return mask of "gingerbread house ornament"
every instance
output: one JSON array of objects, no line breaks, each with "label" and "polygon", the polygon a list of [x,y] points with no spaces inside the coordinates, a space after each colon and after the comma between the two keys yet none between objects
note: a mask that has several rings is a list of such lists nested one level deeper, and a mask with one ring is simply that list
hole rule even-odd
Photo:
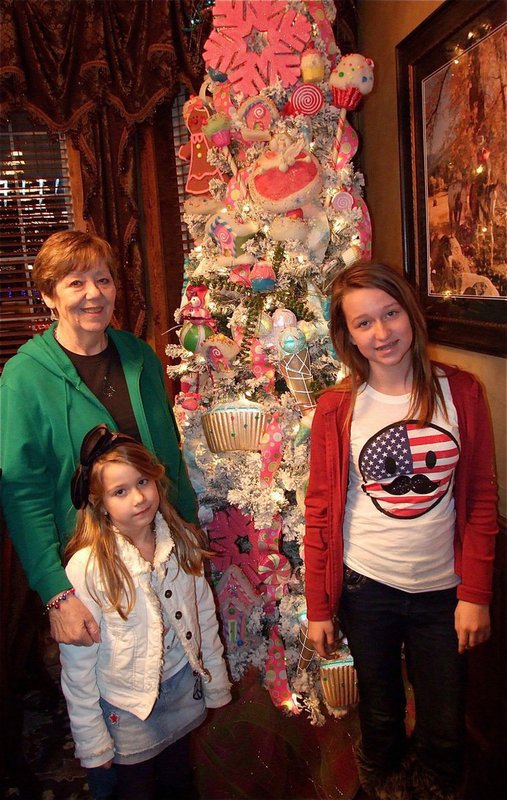
[{"label": "gingerbread house ornament", "polygon": [[226,640],[228,653],[236,651],[240,648],[249,648],[257,645],[262,640],[248,632],[248,621],[255,607],[261,605],[260,597],[244,574],[240,567],[232,563],[224,572],[216,587],[216,594],[218,602],[219,612],[223,626],[223,633]]}]

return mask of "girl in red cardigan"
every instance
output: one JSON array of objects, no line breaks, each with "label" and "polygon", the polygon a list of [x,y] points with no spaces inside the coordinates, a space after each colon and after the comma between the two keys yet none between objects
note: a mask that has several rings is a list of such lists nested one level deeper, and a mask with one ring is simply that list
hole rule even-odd
[{"label": "girl in red cardigan", "polygon": [[[370,796],[385,800],[450,800],[458,797],[463,778],[465,651],[487,640],[490,632],[489,610],[496,525],[496,486],[493,468],[493,447],[485,401],[479,383],[468,373],[429,361],[425,322],[411,288],[402,275],[387,266],[359,263],[340,272],[333,285],[331,311],[331,335],[337,354],[349,370],[349,377],[319,399],[312,428],[310,480],[306,500],[305,564],[309,635],[321,657],[328,658],[334,647],[337,614],[353,655],[358,676],[361,741],[357,754],[361,783]],[[408,740],[404,723],[406,702],[402,670],[402,651],[416,702],[416,725]]]}]

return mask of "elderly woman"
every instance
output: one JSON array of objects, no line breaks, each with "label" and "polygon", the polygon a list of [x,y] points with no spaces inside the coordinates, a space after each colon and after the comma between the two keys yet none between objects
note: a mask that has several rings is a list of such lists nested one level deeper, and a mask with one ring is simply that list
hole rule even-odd
[{"label": "elderly woman", "polygon": [[28,341],[6,365],[0,382],[1,462],[3,473],[0,483],[1,501],[9,532],[32,588],[38,592],[49,613],[51,636],[60,643],[89,645],[100,640],[97,625],[87,608],[76,598],[61,563],[61,552],[75,524],[70,495],[70,483],[84,435],[100,422],[131,435],[156,454],[165,467],[174,492],[170,499],[185,520],[196,521],[195,497],[181,455],[177,430],[165,389],[162,365],[150,347],[132,334],[109,327],[115,304],[115,260],[109,244],[96,236],[78,231],[66,231],[53,234],[44,244],[34,262],[33,279],[56,320],[46,332]]}]

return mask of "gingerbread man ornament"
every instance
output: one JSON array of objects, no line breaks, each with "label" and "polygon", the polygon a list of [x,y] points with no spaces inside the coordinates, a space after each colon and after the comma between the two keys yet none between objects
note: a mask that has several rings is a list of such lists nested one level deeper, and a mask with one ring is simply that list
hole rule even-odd
[{"label": "gingerbread man ornament", "polygon": [[223,179],[218,168],[208,163],[207,154],[212,144],[203,132],[203,126],[209,121],[210,113],[207,107],[201,98],[193,96],[183,105],[183,115],[185,123],[190,133],[190,140],[179,148],[178,154],[179,158],[190,163],[189,171],[186,184],[186,190],[189,194],[198,195],[209,194],[209,184],[211,179],[215,177]]}]

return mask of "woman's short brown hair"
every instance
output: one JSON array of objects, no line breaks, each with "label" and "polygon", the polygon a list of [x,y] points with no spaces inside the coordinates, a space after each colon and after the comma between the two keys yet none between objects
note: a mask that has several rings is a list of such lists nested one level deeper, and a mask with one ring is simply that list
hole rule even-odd
[{"label": "woman's short brown hair", "polygon": [[100,262],[104,262],[115,280],[116,274],[116,259],[110,245],[103,239],[93,234],[80,231],[65,230],[53,234],[45,241],[35,259],[32,274],[32,279],[39,290],[49,297],[53,297],[56,284],[68,274],[73,271],[85,271]]}]

